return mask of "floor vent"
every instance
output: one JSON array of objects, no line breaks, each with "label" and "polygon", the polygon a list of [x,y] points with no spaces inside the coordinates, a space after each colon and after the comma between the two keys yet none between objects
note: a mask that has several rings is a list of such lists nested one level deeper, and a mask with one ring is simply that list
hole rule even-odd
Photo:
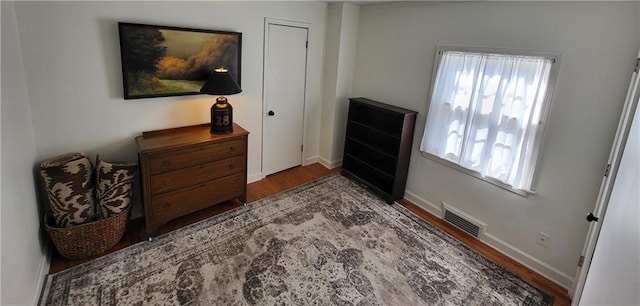
[{"label": "floor vent", "polygon": [[449,223],[464,231],[477,238],[481,235],[483,228],[487,225],[472,217],[467,215],[456,209],[443,203],[443,219]]}]

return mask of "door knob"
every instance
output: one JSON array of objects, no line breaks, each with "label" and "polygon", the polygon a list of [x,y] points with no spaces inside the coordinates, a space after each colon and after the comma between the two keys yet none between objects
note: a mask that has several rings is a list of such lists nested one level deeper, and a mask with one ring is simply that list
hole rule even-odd
[{"label": "door knob", "polygon": [[599,218],[594,216],[591,212],[587,215],[586,220],[590,222],[595,221],[597,222]]},{"label": "door knob", "polygon": [[274,116],[275,114],[271,109],[268,113],[269,116]]}]

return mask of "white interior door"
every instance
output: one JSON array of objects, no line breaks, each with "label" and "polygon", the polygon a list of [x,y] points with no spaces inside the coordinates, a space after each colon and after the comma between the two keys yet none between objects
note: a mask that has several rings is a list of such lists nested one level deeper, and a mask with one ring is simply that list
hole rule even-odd
[{"label": "white interior door", "polygon": [[[597,200],[593,211],[591,220],[596,222],[591,222],[582,254],[582,266],[578,268],[572,292],[572,306],[581,304],[586,282],[590,272],[592,262],[601,264],[607,262],[615,265],[614,261],[619,260],[613,253],[600,252],[600,258],[596,259],[594,255],[597,245],[607,245],[617,240],[625,242],[623,237],[600,235],[605,218],[609,218],[608,209],[611,199],[619,198],[619,195],[615,195],[614,183],[619,185],[625,183],[616,183],[619,169],[631,127],[635,109],[640,95],[640,80],[637,69],[632,76],[626,99],[616,133]],[[639,235],[627,228],[631,224],[625,224],[623,220],[607,221],[613,228],[618,227],[609,232],[625,231],[632,235]],[[616,249],[612,252],[625,253],[624,249]],[[638,205],[637,195],[633,204],[624,205]],[[594,297],[594,292],[590,292],[588,300]],[[637,225],[638,216],[633,216],[636,220],[632,226]],[[634,190],[636,194],[640,187],[635,185]],[[636,62],[640,63],[640,51]],[[631,252],[622,256],[633,256]],[[636,269],[638,258],[633,258],[632,261],[636,261]],[[618,279],[619,283],[627,280]],[[631,170],[637,172],[639,168]],[[603,269],[602,265],[596,269]],[[633,269],[629,265],[626,269]]]},{"label": "white interior door", "polygon": [[262,171],[264,176],[300,165],[302,161],[304,118],[308,28],[293,22],[285,22],[266,19],[265,24],[265,65],[264,82],[263,149]]},{"label": "white interior door", "polygon": [[640,305],[640,170],[640,112],[636,111],[627,140],[620,163],[620,167],[615,179],[605,218],[602,222],[602,226],[580,299],[580,305]]}]

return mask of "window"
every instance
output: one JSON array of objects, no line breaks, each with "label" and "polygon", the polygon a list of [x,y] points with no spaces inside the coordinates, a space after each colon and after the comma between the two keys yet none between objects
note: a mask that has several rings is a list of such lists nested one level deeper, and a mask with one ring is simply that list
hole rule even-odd
[{"label": "window", "polygon": [[525,52],[516,52],[471,48],[439,47],[437,58],[438,65],[432,88],[428,116],[420,149],[439,160],[470,173],[522,194],[530,191],[542,135],[544,122],[557,72],[557,63],[554,57]]}]

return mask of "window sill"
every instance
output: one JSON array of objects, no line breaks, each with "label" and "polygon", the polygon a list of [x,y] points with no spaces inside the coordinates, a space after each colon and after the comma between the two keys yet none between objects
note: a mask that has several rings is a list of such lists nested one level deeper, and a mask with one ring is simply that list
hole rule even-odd
[{"label": "window sill", "polygon": [[513,193],[523,197],[526,197],[531,194],[535,194],[536,192],[532,190],[527,190],[515,189],[511,186],[507,184],[495,179],[482,176],[481,174],[473,170],[468,169],[450,161],[443,159],[431,154],[424,152],[420,152],[422,156],[429,159],[469,175]]}]

